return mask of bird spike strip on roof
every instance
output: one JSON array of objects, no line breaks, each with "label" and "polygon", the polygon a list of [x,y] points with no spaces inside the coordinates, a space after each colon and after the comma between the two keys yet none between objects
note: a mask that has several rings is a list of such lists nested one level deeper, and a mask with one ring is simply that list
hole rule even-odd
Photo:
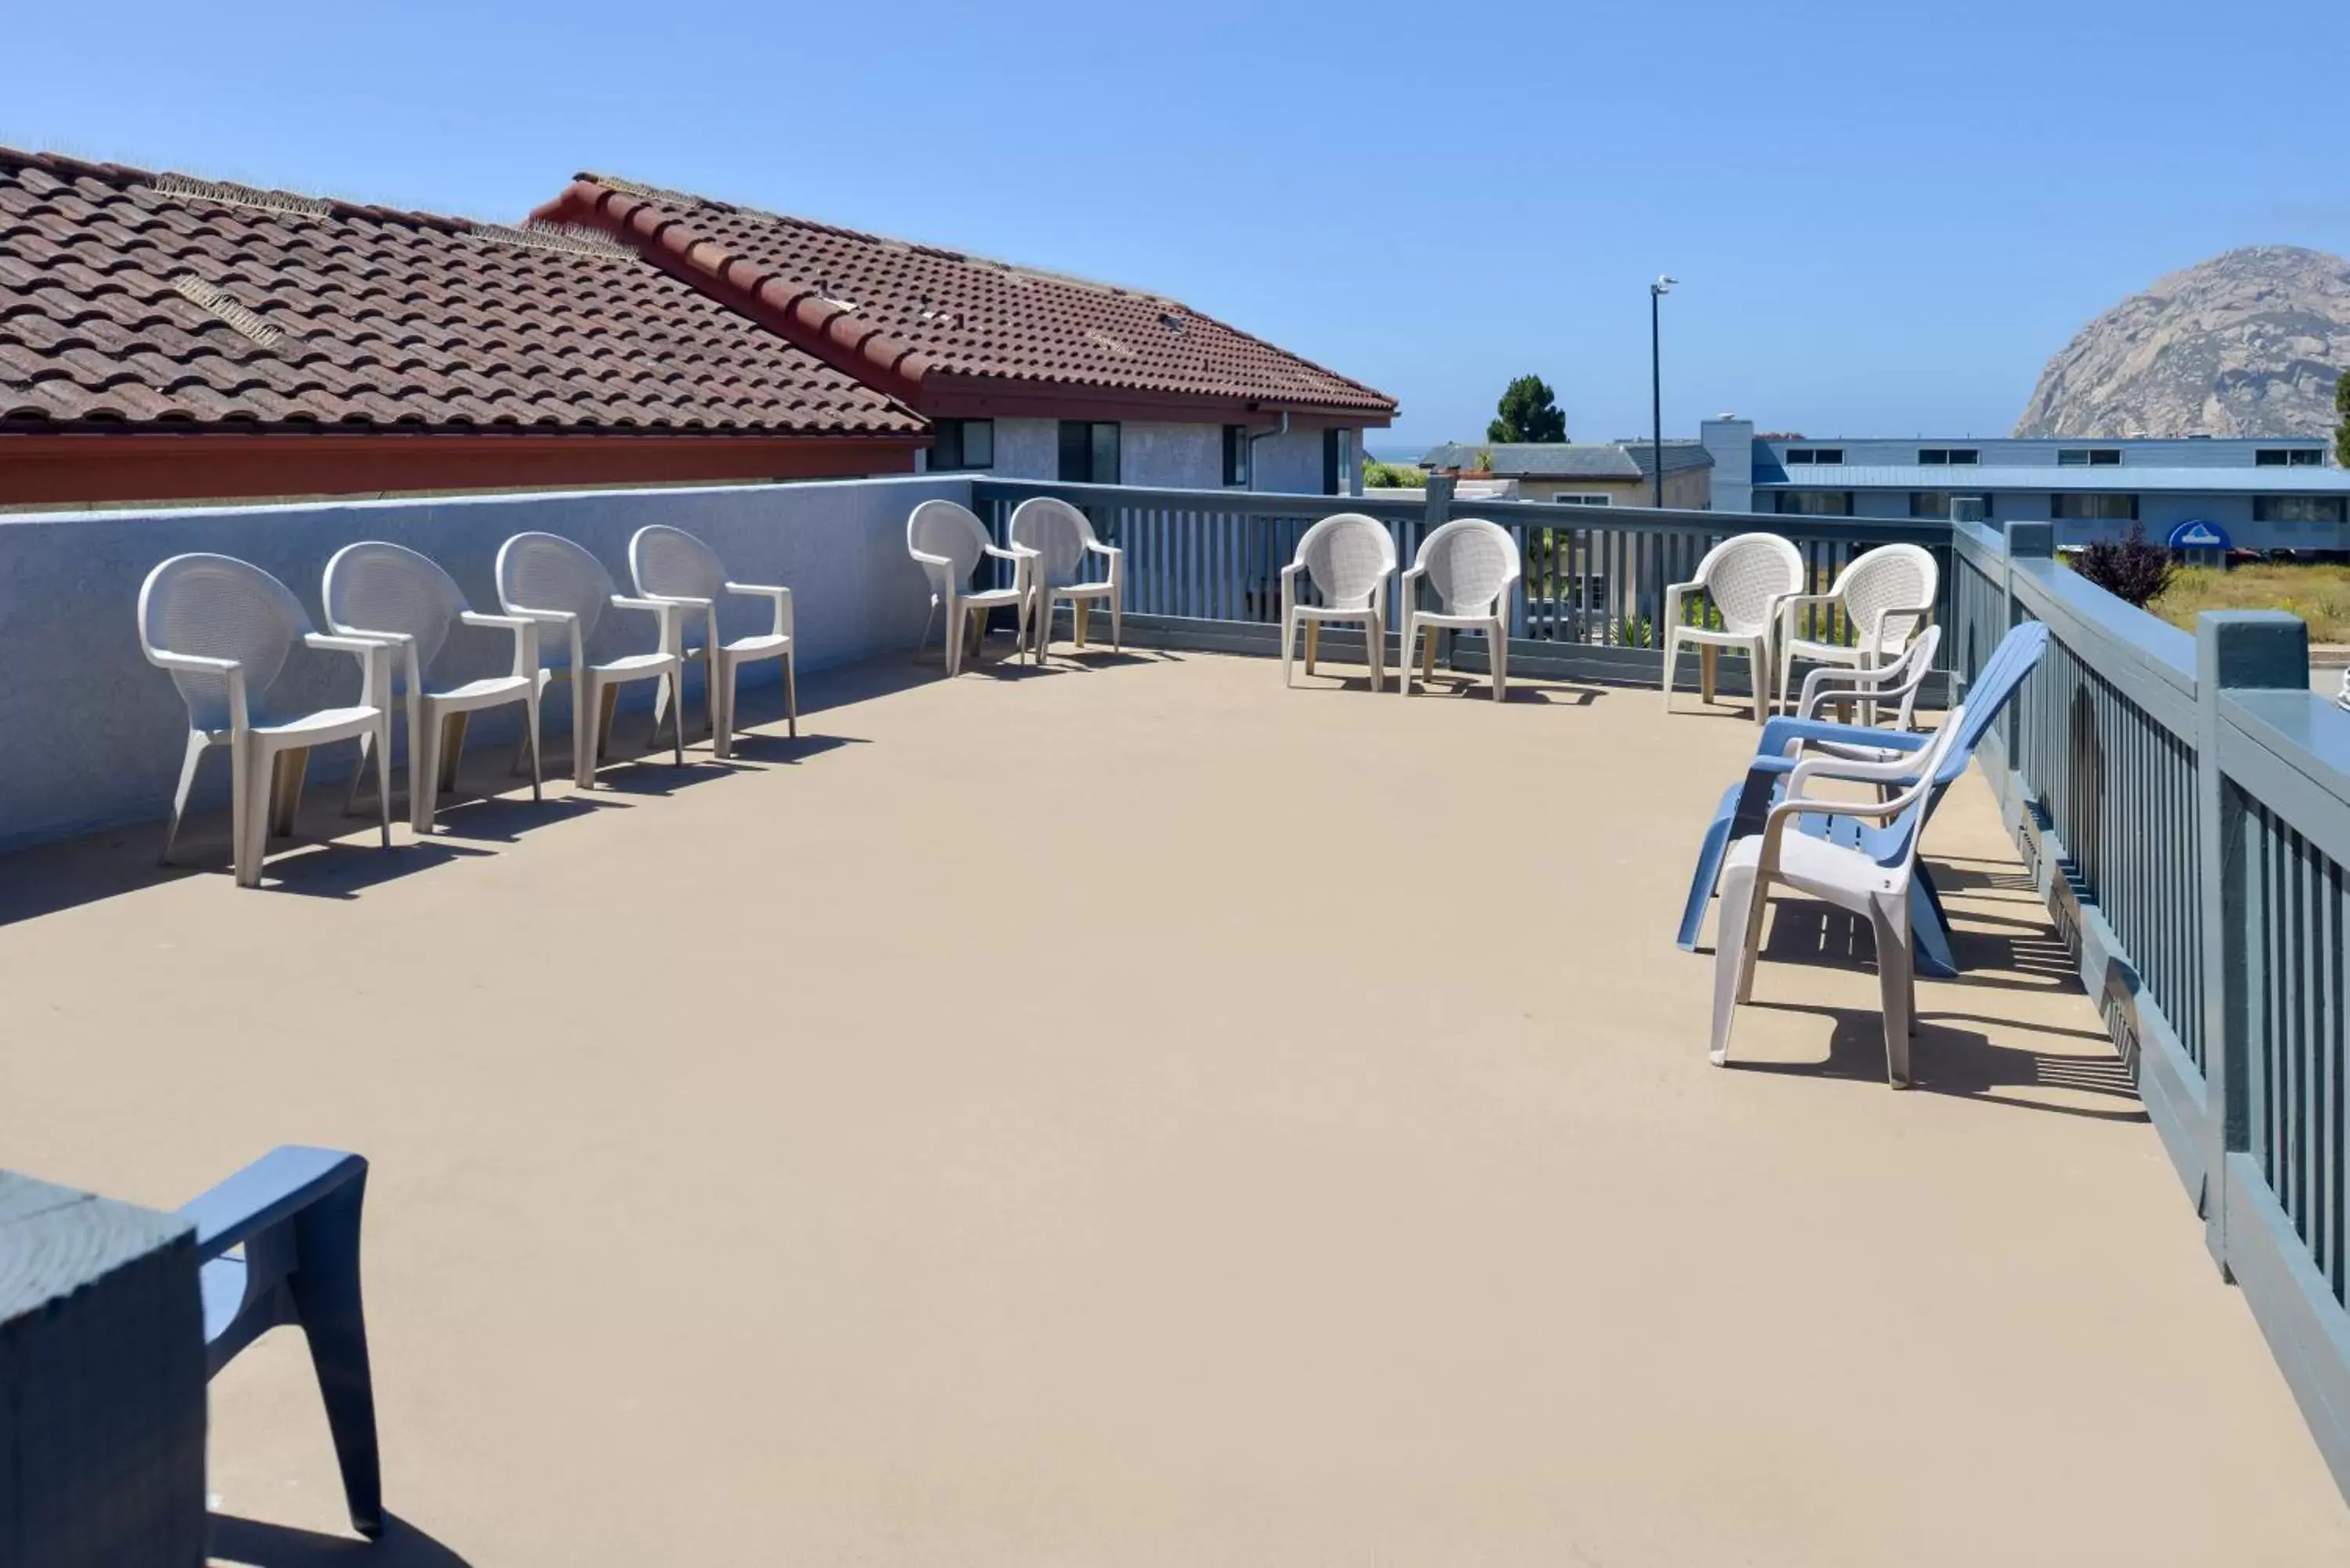
[{"label": "bird spike strip on roof", "polygon": [[154,181],[154,189],[168,194],[228,204],[247,206],[285,213],[316,216],[328,214],[333,210],[332,203],[319,199],[301,196],[289,192],[258,189],[232,183],[204,181],[177,174],[166,174]]},{"label": "bird spike strip on roof", "polygon": [[192,276],[182,275],[172,280],[173,290],[264,348],[274,348],[285,337],[283,329],[276,327],[216,287]]},{"label": "bird spike strip on roof", "polygon": [[634,259],[636,253],[619,242],[595,231],[548,224],[534,224],[521,227],[492,224],[477,224],[466,231],[466,237],[479,242],[566,253]]}]

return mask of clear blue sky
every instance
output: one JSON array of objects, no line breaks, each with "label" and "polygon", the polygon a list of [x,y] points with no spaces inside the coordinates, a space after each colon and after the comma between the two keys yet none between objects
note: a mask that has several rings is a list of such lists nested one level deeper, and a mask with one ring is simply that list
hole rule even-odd
[{"label": "clear blue sky", "polygon": [[1396,394],[1404,415],[1378,450],[1479,435],[1503,383],[1528,369],[1555,384],[1576,437],[1602,439],[1648,428],[1648,279],[1665,271],[1684,281],[1667,303],[1666,421],[1676,432],[1722,409],[1808,433],[1999,433],[2014,420],[2043,362],[2095,312],[2161,274],[2237,244],[2280,241],[2350,253],[2344,82],[2350,79],[2350,3],[2202,4],[536,4],[338,5],[204,11],[182,4],[9,7],[0,142],[486,218],[515,220],[584,167],[1164,291]]}]

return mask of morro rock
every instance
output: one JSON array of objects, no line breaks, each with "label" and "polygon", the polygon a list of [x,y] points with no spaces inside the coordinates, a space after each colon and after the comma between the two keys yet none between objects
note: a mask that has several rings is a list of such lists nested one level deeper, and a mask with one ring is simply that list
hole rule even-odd
[{"label": "morro rock", "polygon": [[2013,433],[2017,436],[2134,437],[2328,435],[2340,421],[2333,402],[2337,377],[2350,366],[2350,259],[2299,247],[2270,245],[2236,249],[2162,278],[2093,320],[2047,365]]}]

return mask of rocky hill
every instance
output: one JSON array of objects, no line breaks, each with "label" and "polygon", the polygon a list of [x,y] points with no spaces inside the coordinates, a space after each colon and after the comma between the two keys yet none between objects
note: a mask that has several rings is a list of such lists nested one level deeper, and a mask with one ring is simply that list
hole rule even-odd
[{"label": "rocky hill", "polygon": [[2296,246],[2256,246],[2231,251],[2163,278],[2093,320],[2047,365],[2014,431],[2017,436],[2329,435],[2339,422],[2333,400],[2336,378],[2350,366],[2350,259]]}]

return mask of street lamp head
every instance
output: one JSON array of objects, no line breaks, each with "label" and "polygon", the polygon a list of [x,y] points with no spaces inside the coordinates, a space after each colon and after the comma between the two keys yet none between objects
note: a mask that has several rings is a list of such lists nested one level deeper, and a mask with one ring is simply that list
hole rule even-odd
[{"label": "street lamp head", "polygon": [[1651,286],[1652,294],[1660,295],[1669,292],[1672,286],[1678,283],[1677,279],[1668,275],[1660,275]]}]

